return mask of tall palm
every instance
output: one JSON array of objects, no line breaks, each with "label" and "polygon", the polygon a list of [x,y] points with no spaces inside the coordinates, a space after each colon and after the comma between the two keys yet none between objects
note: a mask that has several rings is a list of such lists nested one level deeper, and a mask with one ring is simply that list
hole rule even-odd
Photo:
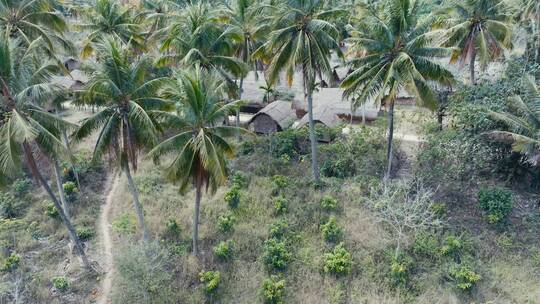
[{"label": "tall palm", "polygon": [[332,69],[330,63],[331,52],[334,50],[341,54],[337,40],[339,34],[334,25],[324,20],[343,12],[339,10],[323,10],[324,0],[288,0],[276,12],[275,29],[270,34],[266,43],[257,50],[255,56],[264,56],[271,59],[267,70],[269,81],[273,84],[279,76],[280,71],[285,71],[289,85],[292,84],[295,71],[301,70],[304,90],[307,96],[310,137],[311,143],[312,169],[315,182],[319,182],[319,174],[317,150],[317,140],[315,134],[313,115],[313,92],[315,88],[316,77],[320,72],[331,78]]},{"label": "tall palm", "polygon": [[142,50],[144,40],[140,34],[141,31],[139,25],[135,23],[131,15],[131,10],[126,7],[122,7],[117,1],[111,0],[95,0],[95,4],[84,10],[83,15],[86,22],[77,26],[80,29],[88,32],[87,39],[83,42],[82,51],[82,57],[89,57],[94,51],[95,43],[99,43],[103,36],[111,36],[125,43],[129,42],[134,49],[138,50]]},{"label": "tall palm", "polygon": [[495,119],[505,124],[509,128],[505,130],[494,131],[490,133],[494,138],[512,142],[512,147],[514,151],[520,153],[525,156],[528,161],[534,165],[538,165],[540,158],[540,113],[538,110],[540,107],[540,89],[535,82],[535,79],[528,75],[523,78],[523,84],[524,92],[521,96],[517,95],[512,97],[508,100],[510,110],[506,112],[491,112],[491,116]]},{"label": "tall palm", "polygon": [[509,23],[509,10],[505,5],[504,0],[448,0],[444,10],[441,24],[446,27],[445,34],[442,45],[448,47],[457,47],[451,57],[451,63],[460,62],[461,64],[468,63],[470,70],[471,83],[476,85],[475,68],[475,63],[478,56],[481,69],[484,70],[490,62],[504,56],[504,49],[510,49],[513,47],[512,40],[512,29]]},{"label": "tall palm", "polygon": [[532,45],[534,52],[534,60],[540,63],[540,1],[536,0],[517,0],[520,21],[528,27],[533,41]]},{"label": "tall palm", "polygon": [[232,135],[236,132],[237,128],[223,125],[222,122],[235,103],[224,103],[224,97],[225,85],[221,77],[213,73],[209,73],[200,68],[179,72],[171,83],[164,88],[164,95],[177,103],[179,111],[177,115],[166,115],[166,123],[175,130],[175,134],[158,145],[148,153],[148,157],[158,157],[171,154],[174,158],[166,170],[167,177],[173,181],[179,183],[180,191],[185,191],[191,182],[195,185],[196,190],[195,205],[193,220],[193,254],[198,256],[198,236],[199,214],[203,186],[215,193],[218,186],[224,183],[227,177],[226,157],[232,155],[233,149],[225,137]]},{"label": "tall palm", "polygon": [[42,103],[52,99],[62,92],[60,88],[50,84],[52,74],[58,70],[58,66],[51,61],[43,62],[41,49],[46,45],[42,36],[33,41],[25,48],[26,42],[10,39],[8,32],[2,32],[0,36],[0,100],[2,107],[2,120],[0,124],[0,175],[11,176],[20,173],[23,161],[33,175],[49,196],[58,211],[60,217],[86,268],[91,269],[90,263],[84,252],[82,244],[73,225],[65,213],[62,205],[40,171],[41,164],[36,161],[35,153],[41,153],[55,163],[65,150],[60,136],[62,129],[71,128],[72,125],[49,113],[41,107]]},{"label": "tall palm", "polygon": [[56,0],[0,0],[0,28],[8,31],[11,38],[21,38],[27,47],[31,42],[40,37],[46,42],[46,46],[50,53],[54,53],[55,47],[60,46],[66,51],[73,52],[73,46],[63,35],[67,29],[67,25],[61,14],[53,9],[58,4]]},{"label": "tall palm", "polygon": [[126,174],[140,228],[144,239],[148,241],[148,233],[144,222],[143,209],[140,202],[137,188],[132,178],[131,171],[137,171],[138,155],[143,148],[152,146],[156,144],[159,127],[154,117],[156,111],[171,109],[172,104],[158,97],[156,92],[166,78],[151,79],[148,73],[152,66],[149,57],[136,57],[129,51],[128,47],[115,40],[109,39],[98,46],[98,55],[101,59],[94,71],[81,98],[81,102],[98,106],[100,110],[92,116],[82,121],[81,126],[74,135],[75,140],[79,140],[92,134],[96,130],[100,130],[92,157],[96,160],[102,158],[107,151],[115,160],[118,168]]},{"label": "tall palm", "polygon": [[449,53],[446,49],[432,46],[432,40],[427,32],[429,24],[418,23],[417,12],[420,4],[413,0],[390,0],[381,12],[375,14],[367,13],[362,23],[358,25],[356,29],[350,28],[350,40],[352,53],[360,55],[350,61],[353,71],[343,81],[341,86],[345,89],[344,97],[349,98],[354,97],[354,108],[373,99],[383,101],[388,112],[388,131],[387,170],[384,178],[389,179],[392,166],[394,118],[394,103],[399,90],[405,89],[416,95],[417,104],[434,110],[437,104],[436,96],[430,87],[430,81],[446,84],[452,83],[453,78],[451,73],[432,59],[445,56]]}]

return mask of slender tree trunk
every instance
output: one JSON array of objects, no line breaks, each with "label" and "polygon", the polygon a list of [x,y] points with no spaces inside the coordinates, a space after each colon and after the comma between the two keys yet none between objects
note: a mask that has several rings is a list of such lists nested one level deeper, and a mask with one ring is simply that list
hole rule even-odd
[{"label": "slender tree trunk", "polygon": [[[237,129],[238,128],[240,128],[240,110],[238,107],[236,110],[236,120],[235,120]],[[244,77],[243,76],[240,80],[239,89],[239,99],[241,99],[242,98],[243,88]],[[240,132],[238,129],[236,132],[236,138],[239,143],[241,141]]]},{"label": "slender tree trunk", "polygon": [[390,101],[390,102],[388,114],[388,122],[389,128],[388,133],[388,137],[387,142],[388,140],[387,153],[387,170],[384,179],[386,180],[385,181],[390,179],[392,167],[393,145],[394,120],[394,100]]},{"label": "slender tree trunk", "polygon": [[474,49],[471,56],[470,63],[470,71],[471,83],[472,85],[476,85],[475,72],[476,51],[476,49]]},{"label": "slender tree trunk", "polygon": [[307,89],[308,116],[309,120],[309,130],[311,145],[312,166],[313,176],[316,183],[319,183],[320,179],[319,173],[318,162],[317,140],[315,132],[315,125],[313,117],[313,104],[312,87]]},{"label": "slender tree trunk", "polygon": [[197,256],[199,252],[198,247],[198,229],[199,221],[200,205],[202,194],[202,180],[200,176],[197,178],[196,185],[196,190],[195,205],[193,219],[193,224],[192,251],[194,256]]},{"label": "slender tree trunk", "polygon": [[79,191],[82,191],[79,176],[76,170],[75,164],[75,160],[73,152],[72,152],[70,144],[66,133],[65,130],[62,130],[62,136],[65,146],[66,144],[67,151],[69,155],[71,168],[73,172]]},{"label": "slender tree trunk", "polygon": [[128,182],[129,189],[132,195],[135,210],[138,220],[139,227],[142,232],[144,241],[147,242],[149,239],[148,231],[144,222],[144,215],[142,206],[140,202],[139,197],[138,191],[134,182],[129,168],[129,164],[125,164],[123,169],[126,175]]},{"label": "slender tree trunk", "polygon": [[61,176],[60,168],[59,164],[57,160],[53,160],[53,164],[55,176],[56,183],[59,195],[62,205],[65,214],[68,219],[70,219],[70,215],[68,203],[66,197],[64,190],[62,181]]},{"label": "slender tree trunk", "polygon": [[58,211],[58,213],[62,222],[67,229],[69,236],[74,243],[76,250],[80,256],[82,260],[84,267],[88,269],[93,271],[91,264],[86,255],[84,251],[83,245],[78,236],[74,227],[66,215],[60,203],[49,186],[47,182],[38,169],[30,147],[28,143],[24,142],[23,147],[29,166],[33,168],[32,172],[35,176],[41,185],[47,193]]}]

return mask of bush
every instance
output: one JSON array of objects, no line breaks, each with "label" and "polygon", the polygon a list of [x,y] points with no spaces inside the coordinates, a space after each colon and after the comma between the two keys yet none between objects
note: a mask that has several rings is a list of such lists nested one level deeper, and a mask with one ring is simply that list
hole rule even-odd
[{"label": "bush", "polygon": [[512,193],[508,190],[498,187],[491,188],[482,188],[478,193],[478,201],[480,208],[487,212],[488,216],[488,221],[492,224],[500,223],[506,220],[508,216],[511,212],[513,208],[513,204]]},{"label": "bush", "polygon": [[213,248],[214,255],[219,259],[224,261],[229,260],[232,258],[235,245],[233,240],[228,240],[227,241],[223,241]]},{"label": "bush", "polygon": [[233,209],[237,208],[240,202],[240,187],[237,185],[233,185],[225,195],[224,200],[228,203],[229,207]]},{"label": "bush", "polygon": [[342,228],[337,224],[337,219],[333,216],[331,216],[326,223],[322,224],[320,227],[320,229],[324,239],[329,242],[336,242],[340,240],[342,236],[343,232]]},{"label": "bush", "polygon": [[419,232],[421,233],[416,234],[412,247],[412,251],[414,254],[430,258],[432,259],[438,257],[440,251],[438,239],[436,235],[434,234],[423,232]]},{"label": "bush", "polygon": [[78,191],[77,187],[75,183],[71,181],[68,181],[62,185],[64,190],[64,192],[68,200],[72,202],[77,198]]},{"label": "bush", "polygon": [[220,215],[217,220],[217,227],[219,231],[225,233],[233,230],[233,227],[236,221],[236,219],[233,214],[229,213],[228,214]]},{"label": "bush", "polygon": [[284,220],[278,220],[270,225],[269,232],[269,237],[271,238],[280,239],[284,238],[285,235],[288,228],[288,223]]},{"label": "bush", "polygon": [[276,175],[271,178],[272,184],[272,194],[275,195],[279,194],[281,191],[282,190],[288,186],[289,186],[289,182],[290,183],[287,177],[280,175]]},{"label": "bush", "polygon": [[435,202],[431,207],[431,211],[432,209],[433,213],[440,217],[444,216],[445,215],[447,211],[447,207],[445,203],[441,202]]},{"label": "bush", "polygon": [[3,262],[0,268],[0,272],[9,272],[16,269],[20,264],[21,259],[19,255],[14,252],[12,252]]},{"label": "bush", "polygon": [[55,207],[54,203],[48,203],[45,207],[45,215],[49,216],[50,217],[55,219],[59,218],[59,212],[57,208]]},{"label": "bush", "polygon": [[232,185],[236,185],[241,188],[244,188],[248,186],[248,179],[246,175],[241,171],[236,171],[232,176],[231,181],[232,179]]},{"label": "bush", "polygon": [[18,179],[14,181],[11,187],[14,194],[18,197],[23,197],[28,191],[32,182],[29,179],[25,178],[21,179]]},{"label": "bush", "polygon": [[64,292],[68,290],[69,284],[68,280],[64,277],[53,277],[51,280],[52,283],[54,288],[59,291],[62,292]]},{"label": "bush", "polygon": [[402,253],[397,256],[399,257],[394,257],[392,261],[391,268],[391,274],[392,280],[395,285],[403,285],[407,283],[409,278],[410,269],[413,265],[413,261],[411,257]]},{"label": "bush", "polygon": [[285,280],[281,279],[273,274],[271,277],[263,281],[263,297],[264,303],[271,304],[284,304],[285,302],[283,301],[285,285]]},{"label": "bush", "polygon": [[221,279],[221,275],[219,271],[204,271],[199,273],[200,282],[205,283],[204,287],[204,291],[208,294],[215,292],[219,286],[220,281]]},{"label": "bush", "polygon": [[263,251],[264,251],[263,255],[263,259],[264,263],[268,266],[278,270],[282,270],[286,268],[291,259],[292,255],[288,250],[284,242],[274,238],[272,238],[265,241]]},{"label": "bush", "polygon": [[288,200],[281,196],[279,197],[277,197],[274,201],[274,210],[277,215],[283,214],[287,212],[288,204]]},{"label": "bush", "polygon": [[325,195],[321,200],[321,206],[324,210],[329,211],[337,211],[339,208],[339,201],[335,198],[329,195]]},{"label": "bush", "polygon": [[449,276],[456,282],[456,287],[464,291],[469,290],[474,287],[477,283],[482,277],[467,266],[461,265],[454,265],[449,272]]},{"label": "bush", "polygon": [[444,256],[452,256],[456,258],[458,258],[460,254],[464,247],[463,241],[462,241],[461,237],[457,237],[453,235],[449,235],[444,239],[442,247],[440,249],[440,253]]},{"label": "bush", "polygon": [[24,202],[19,200],[12,195],[8,193],[0,192],[0,216],[4,218],[14,218],[22,215],[24,208]]},{"label": "bush", "polygon": [[123,214],[114,220],[112,223],[113,230],[117,233],[122,234],[133,234],[137,231],[136,220],[134,216],[129,214]]},{"label": "bush", "polygon": [[80,227],[82,228],[77,228],[77,234],[81,241],[86,241],[93,237],[95,234],[95,232],[93,228],[89,227]]},{"label": "bush", "polygon": [[333,251],[329,253],[324,254],[324,271],[327,273],[332,273],[338,275],[342,275],[349,274],[352,268],[352,257],[350,253],[344,248],[344,244],[340,243],[334,247]]},{"label": "bush", "polygon": [[178,240],[181,238],[181,234],[182,230],[179,224],[176,220],[177,219],[169,218],[166,223],[165,228],[164,237],[174,240]]}]

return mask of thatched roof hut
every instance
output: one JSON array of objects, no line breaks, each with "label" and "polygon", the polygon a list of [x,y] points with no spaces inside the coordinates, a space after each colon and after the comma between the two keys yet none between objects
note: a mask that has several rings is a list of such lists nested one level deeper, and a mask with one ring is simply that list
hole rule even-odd
[{"label": "thatched roof hut", "polygon": [[77,91],[82,89],[89,79],[87,75],[83,72],[79,70],[74,70],[70,72],[70,76],[56,76],[52,78],[52,83],[59,85],[65,88],[73,91]]},{"label": "thatched roof hut", "polygon": [[[343,121],[339,117],[335,110],[330,106],[320,106],[314,108],[313,113],[313,119],[316,123],[320,123],[328,127],[334,127],[339,125]],[[295,124],[295,128],[299,128],[303,126],[308,124],[309,120],[309,116],[310,115],[306,114]]]},{"label": "thatched roof hut", "polygon": [[284,130],[290,126],[296,119],[295,111],[291,107],[291,103],[286,101],[274,101],[265,107],[251,118],[251,119],[248,123],[250,131],[260,134],[268,134]]}]

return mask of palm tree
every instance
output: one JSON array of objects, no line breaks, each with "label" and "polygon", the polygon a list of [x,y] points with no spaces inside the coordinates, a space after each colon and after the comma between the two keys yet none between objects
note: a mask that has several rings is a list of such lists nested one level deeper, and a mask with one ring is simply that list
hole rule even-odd
[{"label": "palm tree", "polygon": [[394,104],[398,91],[405,89],[416,95],[417,104],[435,110],[438,101],[435,94],[430,87],[429,80],[444,84],[450,84],[453,80],[452,74],[432,59],[438,57],[443,57],[448,54],[447,49],[431,46],[432,39],[428,34],[429,23],[423,24],[418,22],[416,13],[419,7],[419,3],[413,0],[391,0],[385,6],[383,11],[374,15],[368,12],[357,29],[350,29],[351,52],[357,54],[364,54],[352,59],[350,63],[354,70],[344,79],[341,86],[345,89],[344,97],[349,98],[354,97],[354,108],[372,100],[383,101],[388,112],[388,131],[387,168],[385,179],[389,178],[391,173],[392,147],[394,124]]},{"label": "palm tree", "polygon": [[337,40],[339,34],[334,25],[324,20],[343,12],[339,10],[323,10],[324,0],[288,0],[276,11],[275,30],[271,32],[266,43],[257,50],[254,56],[270,58],[267,72],[269,81],[273,84],[279,76],[280,71],[285,70],[289,86],[291,86],[296,69],[301,71],[304,89],[307,98],[313,175],[315,182],[319,183],[319,175],[317,149],[317,142],[313,117],[313,92],[316,85],[315,81],[318,74],[323,73],[330,78],[332,70],[329,60],[332,49],[341,54]]},{"label": "palm tree", "polygon": [[92,269],[91,264],[86,256],[81,242],[72,223],[65,213],[62,205],[48,184],[47,179],[40,173],[40,163],[36,162],[35,154],[40,152],[54,162],[64,153],[65,148],[60,137],[61,131],[74,126],[49,113],[40,106],[45,101],[54,99],[57,95],[62,93],[60,88],[50,84],[52,74],[58,71],[58,66],[52,61],[43,62],[42,58],[43,54],[41,50],[47,44],[42,36],[28,44],[28,48],[23,47],[26,43],[19,40],[9,38],[9,32],[0,33],[0,99],[3,115],[0,124],[0,176],[12,176],[21,172],[22,158],[30,171],[49,196],[58,211],[61,221],[67,229],[69,236],[74,243],[77,251],[81,257],[85,268]]},{"label": "palm tree", "polygon": [[100,63],[95,66],[94,71],[80,101],[89,104],[98,106],[100,110],[92,116],[82,121],[81,126],[74,135],[75,140],[79,140],[88,136],[99,129],[99,134],[93,153],[94,160],[100,159],[108,151],[116,161],[116,166],[126,174],[141,232],[142,230],[144,240],[148,240],[148,233],[144,222],[143,209],[139,200],[138,190],[132,178],[131,171],[137,171],[138,155],[143,148],[151,147],[157,143],[157,134],[160,129],[154,117],[156,111],[167,110],[171,108],[172,104],[158,97],[156,92],[166,78],[149,79],[148,71],[152,68],[151,61],[148,57],[134,57],[126,45],[112,39],[108,39],[102,44],[98,45],[98,54],[101,58]]},{"label": "palm tree", "polygon": [[213,73],[209,73],[198,67],[193,70],[178,72],[172,83],[164,87],[164,95],[177,103],[179,111],[177,115],[166,115],[165,123],[175,129],[175,134],[158,145],[148,153],[148,157],[160,157],[164,155],[173,155],[173,159],[166,171],[167,176],[170,180],[179,183],[180,191],[184,192],[192,181],[196,189],[195,206],[193,221],[193,254],[198,256],[198,235],[199,213],[203,186],[213,192],[221,185],[226,182],[227,174],[226,157],[232,155],[233,149],[230,143],[223,137],[232,135],[239,130],[234,127],[222,125],[223,120],[235,103],[224,103],[224,97],[225,85],[221,77]]},{"label": "palm tree", "polygon": [[0,28],[6,29],[11,38],[21,38],[26,46],[36,39],[42,37],[46,43],[46,46],[50,54],[55,54],[54,47],[59,46],[70,53],[74,52],[73,45],[62,35],[67,29],[67,25],[61,14],[55,11],[54,7],[59,4],[54,0],[0,0]]},{"label": "palm tree", "polygon": [[117,1],[111,0],[96,0],[94,5],[83,11],[83,16],[87,23],[76,25],[80,29],[89,32],[87,37],[82,46],[82,57],[89,57],[94,51],[94,45],[99,42],[105,36],[111,36],[125,43],[130,43],[133,48],[140,51],[144,48],[144,40],[140,34],[140,27],[133,20],[130,9],[126,7],[122,7]]},{"label": "palm tree", "polygon": [[522,23],[528,27],[533,41],[532,46],[534,52],[533,56],[535,61],[540,62],[540,1],[536,0],[519,0],[518,3],[519,18]]},{"label": "palm tree", "polygon": [[508,99],[510,111],[504,112],[490,112],[492,118],[505,124],[509,129],[504,131],[500,130],[491,132],[490,135],[496,139],[511,142],[513,151],[522,154],[532,165],[537,165],[540,160],[540,113],[537,111],[540,106],[540,88],[536,85],[535,80],[532,76],[528,75],[523,78],[523,84],[524,92],[521,96],[517,95]]},{"label": "palm tree", "polygon": [[454,63],[458,61],[462,64],[469,63],[471,83],[476,85],[475,70],[475,63],[478,56],[481,69],[484,70],[490,62],[504,55],[504,49],[510,49],[513,47],[512,40],[512,31],[511,26],[508,22],[509,18],[508,10],[503,0],[449,0],[443,12],[441,24],[446,27],[445,34],[442,45],[448,47],[456,47],[451,57],[450,63]]}]

